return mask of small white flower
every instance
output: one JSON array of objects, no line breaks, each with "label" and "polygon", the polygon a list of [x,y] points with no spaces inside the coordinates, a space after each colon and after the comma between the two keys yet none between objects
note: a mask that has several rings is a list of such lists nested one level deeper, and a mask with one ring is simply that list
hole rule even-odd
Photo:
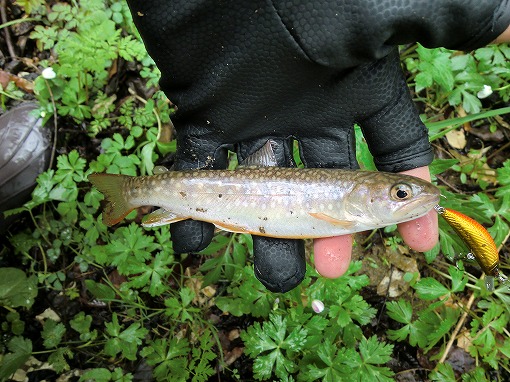
[{"label": "small white flower", "polygon": [[480,99],[483,99],[489,97],[493,92],[492,88],[488,85],[484,85],[482,90],[481,90],[477,93],[477,97]]},{"label": "small white flower", "polygon": [[312,309],[317,313],[321,313],[324,309],[324,304],[322,301],[318,300],[313,300],[311,304]]},{"label": "small white flower", "polygon": [[55,78],[56,76],[56,74],[52,67],[46,67],[42,72],[43,79],[44,78],[50,80]]}]

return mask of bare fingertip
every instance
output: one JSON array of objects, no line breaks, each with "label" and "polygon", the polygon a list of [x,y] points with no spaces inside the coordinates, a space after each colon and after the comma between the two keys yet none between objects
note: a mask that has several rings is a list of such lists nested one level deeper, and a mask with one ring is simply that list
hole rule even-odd
[{"label": "bare fingertip", "polygon": [[411,248],[420,252],[424,252],[433,249],[438,240],[438,221],[436,212],[431,210],[428,214],[420,218],[407,222],[399,224],[398,227],[400,233],[405,243]]},{"label": "bare fingertip", "polygon": [[351,261],[352,245],[353,242],[352,235],[343,235],[343,236],[315,239],[314,242],[314,256],[315,266],[318,273],[327,278],[337,278],[344,274],[347,270]]}]

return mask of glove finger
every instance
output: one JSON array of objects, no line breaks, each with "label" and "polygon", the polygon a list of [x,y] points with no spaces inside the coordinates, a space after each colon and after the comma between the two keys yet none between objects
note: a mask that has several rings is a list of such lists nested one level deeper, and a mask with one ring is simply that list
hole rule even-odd
[{"label": "glove finger", "polygon": [[214,235],[214,230],[215,228],[213,224],[194,220],[186,220],[170,224],[170,230],[173,246],[174,253],[181,253],[198,252],[206,248],[210,243]]},{"label": "glove finger", "polygon": [[299,139],[300,156],[303,163],[306,167],[319,168],[344,168],[357,169],[359,166],[356,160],[354,129],[352,128],[344,129],[340,128],[335,131],[335,137],[304,137]]},{"label": "glove finger", "polygon": [[[306,270],[306,266],[304,244],[304,240],[271,238],[253,235],[254,251],[254,273],[258,280],[269,290],[273,292],[286,292],[291,290],[300,284],[304,278]],[[271,143],[276,161],[276,164],[282,167],[286,167],[295,166],[292,154],[292,140],[278,138],[276,139],[271,139]],[[243,143],[239,145],[238,154],[241,161],[264,145],[268,139],[265,138],[249,144]]]},{"label": "glove finger", "polygon": [[403,73],[397,48],[391,54],[375,63],[360,68],[357,74],[353,79],[353,98],[363,111],[356,117],[374,159],[374,163],[380,171],[399,172],[428,165],[433,160],[433,153],[428,138],[428,131],[419,116],[416,106],[413,101]]},{"label": "glove finger", "polygon": [[[194,220],[184,220],[186,221],[177,222],[170,225],[170,231],[173,244],[173,250],[177,253],[197,252],[206,248],[210,243],[214,235],[215,226],[213,224]],[[207,167],[212,168],[227,168],[227,152],[225,148],[217,146],[212,149],[208,143],[201,142],[202,146],[190,144],[179,144],[174,165],[174,170],[184,170]],[[205,149],[211,149],[208,151],[202,150]]]},{"label": "glove finger", "polygon": [[258,280],[270,291],[284,293],[293,289],[301,283],[304,277],[306,269],[304,240],[270,238],[258,236],[253,236],[254,252],[254,273]]}]

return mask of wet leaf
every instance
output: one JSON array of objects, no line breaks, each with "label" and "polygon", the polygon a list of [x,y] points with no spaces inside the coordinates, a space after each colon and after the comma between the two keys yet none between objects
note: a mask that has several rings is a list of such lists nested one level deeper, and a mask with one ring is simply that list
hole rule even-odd
[{"label": "wet leaf", "polygon": [[0,268],[0,304],[11,307],[31,307],[38,292],[36,285],[37,280],[35,276],[29,277],[27,279],[25,272],[16,268]]}]

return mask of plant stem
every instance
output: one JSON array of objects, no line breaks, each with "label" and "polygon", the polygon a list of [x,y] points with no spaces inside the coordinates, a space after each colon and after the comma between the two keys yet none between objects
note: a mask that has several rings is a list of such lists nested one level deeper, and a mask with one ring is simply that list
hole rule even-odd
[{"label": "plant stem", "polygon": [[474,302],[475,298],[475,294],[476,293],[472,292],[467,304],[464,309],[464,313],[462,315],[455,328],[445,349],[441,358],[437,363],[436,368],[445,361],[458,334],[463,326],[465,321]]},{"label": "plant stem", "polygon": [[[9,53],[11,57],[16,57],[17,55],[15,51],[13,46],[9,29],[6,27],[4,33],[5,31],[5,39],[8,49]],[[1,0],[0,3],[0,16],[2,21],[2,25],[6,25],[7,23],[6,2],[6,0]]]},{"label": "plant stem", "polygon": [[467,117],[460,117],[437,122],[425,123],[430,131],[441,131],[430,136],[430,141],[433,141],[445,135],[449,132],[455,129],[459,126],[467,122],[469,122],[482,119],[510,113],[510,107],[506,107],[502,108],[479,113],[466,116]]}]

